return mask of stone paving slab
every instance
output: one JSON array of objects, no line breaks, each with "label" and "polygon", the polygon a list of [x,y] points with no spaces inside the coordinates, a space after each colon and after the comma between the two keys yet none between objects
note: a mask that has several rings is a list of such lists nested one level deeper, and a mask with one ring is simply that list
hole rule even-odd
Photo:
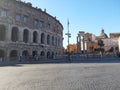
[{"label": "stone paving slab", "polygon": [[120,90],[120,63],[64,63],[56,64],[58,63],[53,64],[51,63],[47,63],[45,64],[19,64],[19,66],[16,66],[0,67],[0,90]]}]

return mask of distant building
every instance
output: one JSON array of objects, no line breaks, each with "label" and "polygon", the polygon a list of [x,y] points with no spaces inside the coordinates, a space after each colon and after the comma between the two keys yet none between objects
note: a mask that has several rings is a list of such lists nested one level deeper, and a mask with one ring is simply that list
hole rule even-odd
[{"label": "distant building", "polygon": [[118,38],[108,38],[106,39],[102,39],[104,43],[104,47],[105,51],[108,51],[112,48],[118,48]]},{"label": "distant building", "polygon": [[119,51],[120,53],[120,36],[118,39],[118,43]]},{"label": "distant building", "polygon": [[105,39],[109,37],[107,35],[104,31],[104,29],[102,29],[100,35],[96,37],[98,38],[96,39]]},{"label": "distant building", "polygon": [[37,55],[41,58],[48,58],[53,57],[51,56],[55,54],[58,55],[62,55],[63,53],[63,27],[61,23],[57,19],[46,12],[46,11],[47,10],[43,11],[39,8],[32,7],[32,4],[23,2],[20,0],[0,0],[0,59],[1,57],[9,60],[9,59],[13,60],[17,60],[19,56],[27,56],[31,55],[33,56]]},{"label": "distant building", "polygon": [[120,32],[118,33],[110,33],[110,38],[119,38],[120,36]]},{"label": "distant building", "polygon": [[87,43],[87,47],[88,45],[87,50],[88,52],[92,52],[96,49],[100,47],[98,46],[97,42],[99,39],[103,40],[104,44],[104,50],[107,51],[108,51],[112,48],[116,49],[117,52],[118,45],[118,41],[119,33],[114,33],[110,34],[110,36],[111,34],[110,39],[104,31],[104,29],[102,29],[100,35],[98,36],[94,36],[96,35],[92,34],[92,41]]}]

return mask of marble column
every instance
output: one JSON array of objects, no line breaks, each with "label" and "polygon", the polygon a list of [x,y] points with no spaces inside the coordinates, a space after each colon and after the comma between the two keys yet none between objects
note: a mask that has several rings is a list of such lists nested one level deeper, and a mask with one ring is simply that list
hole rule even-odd
[{"label": "marble column", "polygon": [[83,53],[85,53],[85,44],[84,35],[83,38]]}]

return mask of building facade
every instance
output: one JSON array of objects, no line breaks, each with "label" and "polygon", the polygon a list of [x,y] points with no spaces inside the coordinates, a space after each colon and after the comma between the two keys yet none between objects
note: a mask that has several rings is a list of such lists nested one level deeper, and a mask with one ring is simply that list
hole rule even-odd
[{"label": "building facade", "polygon": [[37,55],[41,58],[50,58],[54,55],[62,55],[63,53],[63,27],[61,23],[54,17],[47,13],[45,9],[43,12],[40,8],[34,7],[33,7],[31,3],[26,3],[19,0],[0,0],[0,58],[2,58],[6,60],[12,60],[17,58],[20,56],[27,56],[31,55],[33,56]]},{"label": "building facade", "polygon": [[116,38],[120,37],[120,32],[118,33],[110,33],[110,38]]}]

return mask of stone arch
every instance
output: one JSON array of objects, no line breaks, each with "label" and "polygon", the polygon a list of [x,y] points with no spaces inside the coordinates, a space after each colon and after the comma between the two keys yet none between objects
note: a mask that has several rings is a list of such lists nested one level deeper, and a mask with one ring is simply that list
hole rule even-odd
[{"label": "stone arch", "polygon": [[38,52],[36,50],[32,52],[32,56],[38,55],[37,54]]},{"label": "stone arch", "polygon": [[5,41],[5,35],[6,27],[4,25],[0,25],[0,41]]},{"label": "stone arch", "polygon": [[57,36],[55,39],[55,44],[57,47]]},{"label": "stone arch", "polygon": [[23,36],[23,42],[28,43],[29,39],[29,30],[28,29],[24,29]]},{"label": "stone arch", "polygon": [[17,57],[18,55],[18,51],[16,50],[12,50],[10,53],[10,57]]},{"label": "stone arch", "polygon": [[5,56],[5,51],[0,49],[0,58],[4,58]]},{"label": "stone arch", "polygon": [[37,43],[38,41],[38,35],[37,31],[34,31],[33,34],[33,43]]},{"label": "stone arch", "polygon": [[52,45],[54,45],[54,36],[52,36]]},{"label": "stone arch", "polygon": [[18,34],[19,30],[18,27],[13,27],[12,30],[11,36],[11,40],[14,42],[18,41]]},{"label": "stone arch", "polygon": [[45,34],[43,32],[41,35],[41,44],[44,44],[45,42]]},{"label": "stone arch", "polygon": [[45,56],[45,52],[43,51],[42,50],[40,55],[42,56]]},{"label": "stone arch", "polygon": [[50,35],[47,35],[47,44],[50,45]]},{"label": "stone arch", "polygon": [[30,53],[26,50],[25,49],[22,53],[22,56],[28,56],[29,54]]},{"label": "stone arch", "polygon": [[47,55],[48,60],[50,57],[50,52],[48,50]]},{"label": "stone arch", "polygon": [[9,58],[10,56],[10,60],[18,60],[18,51],[16,50],[12,50],[10,53]]}]

